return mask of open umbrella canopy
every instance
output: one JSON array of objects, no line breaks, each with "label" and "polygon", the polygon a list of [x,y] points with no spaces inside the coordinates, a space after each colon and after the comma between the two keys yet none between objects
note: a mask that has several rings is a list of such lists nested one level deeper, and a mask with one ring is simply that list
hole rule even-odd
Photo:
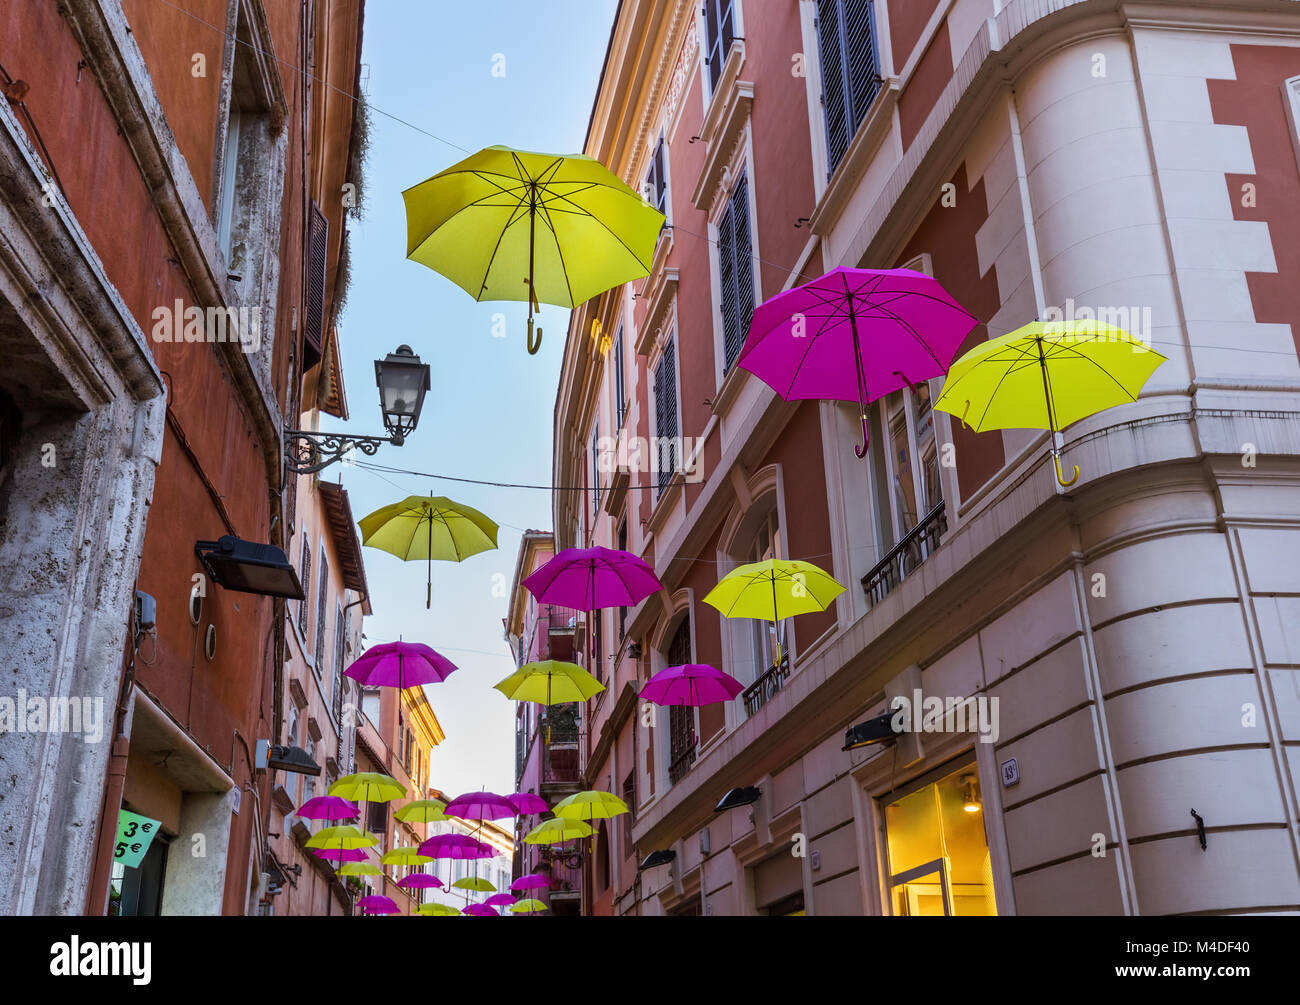
[{"label": "open umbrella canopy", "polygon": [[493,686],[514,701],[530,701],[548,705],[585,701],[606,688],[582,667],[571,662],[547,660],[529,663]]},{"label": "open umbrella canopy", "polygon": [[342,876],[374,876],[383,875],[383,870],[378,866],[369,862],[351,862],[341,866],[338,870],[338,874]]},{"label": "open umbrella canopy", "polygon": [[417,908],[418,913],[430,916],[446,916],[461,915],[462,911],[460,909],[450,905],[437,903],[424,904]]},{"label": "open umbrella canopy", "polygon": [[556,804],[554,810],[555,816],[569,820],[586,821],[611,818],[629,811],[625,801],[611,793],[595,790],[584,790],[567,797]]},{"label": "open umbrella canopy", "polygon": [[857,456],[865,456],[868,404],[888,394],[945,373],[964,340],[979,322],[930,275],[907,269],[875,270],[836,268],[809,282],[772,297],[755,310],[738,364],[764,381],[786,400],[825,399],[859,403],[864,441]]},{"label": "open umbrella canopy", "polygon": [[495,145],[482,150],[404,192],[408,232],[407,257],[443,274],[477,300],[529,301],[529,353],[541,346],[532,342],[532,309],[543,302],[570,308],[620,284],[648,275],[664,216],[596,160],[579,154],[565,155],[520,151]]},{"label": "open umbrella canopy", "polygon": [[663,588],[650,566],[640,558],[627,552],[598,547],[584,549],[574,548],[563,550],[524,580],[524,584],[539,602],[587,611],[609,607],[631,607]]},{"label": "open umbrella canopy", "polygon": [[668,667],[652,676],[641,689],[640,698],[661,706],[701,706],[733,699],[743,691],[744,685],[729,675],[709,665],[686,664],[681,666]]},{"label": "open umbrella canopy", "polygon": [[380,508],[359,521],[363,544],[386,551],[405,561],[425,560],[428,565],[427,607],[431,606],[431,564],[434,559],[459,562],[473,555],[497,547],[497,524],[478,510],[443,497],[410,496],[399,502]]},{"label": "open umbrella canopy", "polygon": [[543,798],[533,793],[521,793],[512,793],[507,797],[513,805],[518,815],[535,815],[549,812],[549,806]]},{"label": "open umbrella canopy", "polygon": [[515,913],[532,913],[545,911],[549,909],[545,903],[536,899],[531,898],[518,901],[507,909]]},{"label": "open umbrella canopy", "polygon": [[408,866],[421,865],[433,861],[432,856],[421,854],[416,847],[396,847],[384,854],[380,860],[382,865],[391,865]]},{"label": "open umbrella canopy", "polygon": [[519,899],[508,893],[495,893],[485,899],[484,903],[489,906],[497,907],[504,906],[509,906],[515,903]]},{"label": "open umbrella canopy", "polygon": [[344,820],[359,818],[361,809],[349,800],[336,796],[325,795],[311,798],[295,811],[296,816],[312,819]]},{"label": "open umbrella canopy", "polygon": [[386,774],[370,772],[362,772],[345,776],[335,781],[329,788],[328,793],[332,796],[338,796],[355,801],[374,802],[386,802],[407,796],[406,789],[394,778]]},{"label": "open umbrella canopy", "polygon": [[489,880],[479,877],[464,877],[453,882],[452,887],[475,892],[484,892],[491,893],[496,891],[496,887]]},{"label": "open umbrella canopy", "polygon": [[379,839],[373,834],[362,830],[352,825],[323,828],[311,836],[306,843],[307,848],[354,850],[378,845]]},{"label": "open umbrella canopy", "polygon": [[463,914],[470,916],[499,916],[499,912],[496,909],[485,904],[472,904],[464,909]]},{"label": "open umbrella canopy", "polygon": [[728,573],[704,598],[704,602],[716,608],[726,617],[778,621],[794,615],[823,611],[845,588],[824,571],[811,563],[793,560],[770,559],[741,566]]},{"label": "open umbrella canopy", "polygon": [[398,641],[372,646],[344,671],[344,675],[354,679],[363,685],[395,687],[401,689],[442,682],[457,668],[448,659],[422,643]]},{"label": "open umbrella canopy", "polygon": [[[1045,429],[1057,433],[1072,423],[1110,407],[1134,401],[1153,372],[1166,358],[1126,331],[1102,322],[1087,319],[1076,321],[1035,322],[974,347],[954,363],[934,408],[955,415],[975,431],[1011,428]],[[1058,479],[1066,486],[1077,480],[1078,470],[1068,483],[1063,476],[1054,437],[1053,447]]]},{"label": "open umbrella canopy", "polygon": [[359,899],[357,905],[368,914],[398,914],[399,910],[393,900],[383,895],[370,895]]},{"label": "open umbrella canopy", "polygon": [[407,889],[431,889],[442,888],[445,884],[436,876],[421,872],[412,872],[398,882],[398,886]]},{"label": "open umbrella canopy", "polygon": [[437,859],[472,860],[495,857],[496,851],[492,846],[478,841],[468,835],[458,834],[440,834],[425,840],[419,847],[419,853]]},{"label": "open umbrella canopy", "polygon": [[497,820],[518,815],[513,803],[508,797],[484,791],[462,794],[447,804],[444,812],[446,816],[463,819],[484,820]]},{"label": "open umbrella canopy", "polygon": [[396,819],[403,822],[418,823],[425,823],[441,821],[446,819],[444,812],[446,804],[440,800],[431,798],[411,801],[405,804],[394,813]]},{"label": "open umbrella canopy", "polygon": [[524,838],[524,842],[532,844],[556,844],[575,839],[589,837],[594,833],[593,828],[583,820],[558,817],[538,824]]},{"label": "open umbrella canopy", "polygon": [[509,889],[513,891],[524,891],[536,889],[546,889],[553,885],[550,877],[539,873],[533,873],[522,876],[511,883]]},{"label": "open umbrella canopy", "polygon": [[315,848],[311,851],[319,858],[340,863],[363,862],[368,857],[365,851],[357,849],[319,848]]}]

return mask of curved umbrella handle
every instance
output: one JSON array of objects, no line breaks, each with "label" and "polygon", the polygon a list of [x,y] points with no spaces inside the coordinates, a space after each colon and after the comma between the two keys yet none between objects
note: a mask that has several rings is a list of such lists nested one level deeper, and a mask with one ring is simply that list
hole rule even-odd
[{"label": "curved umbrella handle", "polygon": [[536,329],[536,339],[534,342],[534,323],[531,317],[528,320],[527,348],[529,355],[536,355],[540,349],[542,338],[542,331],[540,327]]},{"label": "curved umbrella handle", "polygon": [[1059,454],[1053,452],[1056,476],[1059,484],[1064,487],[1068,487],[1074,484],[1078,479],[1080,475],[1080,470],[1078,466],[1074,464],[1073,476],[1067,481],[1064,477]]},{"label": "curved umbrella handle", "polygon": [[869,435],[867,419],[865,412],[861,413],[862,437],[862,445],[854,448],[856,456],[861,459],[866,456],[869,443]]}]

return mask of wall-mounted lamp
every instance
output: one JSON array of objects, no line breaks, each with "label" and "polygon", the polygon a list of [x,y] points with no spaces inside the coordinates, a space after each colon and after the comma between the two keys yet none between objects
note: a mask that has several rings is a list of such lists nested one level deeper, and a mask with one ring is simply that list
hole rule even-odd
[{"label": "wall-mounted lamp", "polygon": [[969,774],[961,777],[959,781],[962,787],[963,811],[973,814],[981,812],[982,806],[977,779],[975,775]]},{"label": "wall-mounted lamp", "polygon": [[759,788],[755,786],[748,786],[731,789],[725,794],[715,807],[715,813],[720,813],[728,810],[755,803],[759,800],[761,793]]},{"label": "wall-mounted lamp", "polygon": [[674,850],[669,849],[665,850],[656,850],[647,855],[638,865],[638,870],[646,870],[670,863],[676,859],[676,853]]},{"label": "wall-mounted lamp", "polygon": [[842,749],[846,751],[880,743],[894,741],[898,735],[893,727],[894,710],[888,710],[881,714],[849,728],[845,735],[845,743]]},{"label": "wall-mounted lamp", "polygon": [[296,572],[289,562],[283,550],[276,546],[246,541],[232,535],[225,535],[215,542],[207,541],[196,541],[195,550],[208,576],[215,582],[229,590],[299,600],[306,599]]}]

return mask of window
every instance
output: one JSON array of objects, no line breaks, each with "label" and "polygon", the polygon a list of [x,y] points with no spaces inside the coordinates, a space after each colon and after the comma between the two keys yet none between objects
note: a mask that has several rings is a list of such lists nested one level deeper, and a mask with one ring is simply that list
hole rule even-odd
[{"label": "window", "polygon": [[[669,772],[670,784],[674,784],[687,773],[695,759],[696,751],[695,713],[693,708],[686,706],[669,706]],[[668,667],[688,664],[692,661],[690,615],[683,618],[674,635],[665,654],[665,663]]]},{"label": "window", "polygon": [[679,435],[675,340],[671,338],[666,345],[654,375],[655,413],[655,437],[657,442],[651,450],[651,465],[658,473],[656,496],[661,495],[675,472],[679,461],[677,454],[677,439]]},{"label": "window", "polygon": [[[753,681],[775,666],[776,646],[780,639],[778,626],[768,622],[752,620]],[[777,512],[774,508],[766,517],[756,533],[747,562],[758,562],[781,558]]]},{"label": "window", "polygon": [[342,709],[343,687],[344,679],[343,675],[345,656],[345,646],[347,630],[343,607],[341,601],[336,603],[336,609],[331,704],[332,713],[336,723],[339,721]]},{"label": "window", "polygon": [[162,912],[162,902],[169,838],[160,832],[154,838],[137,868],[127,868],[119,863],[114,863],[111,868],[110,888],[108,910],[108,916],[160,916]]},{"label": "window", "polygon": [[[617,550],[626,552],[628,544],[627,524],[626,517],[619,523],[616,539]],[[626,621],[627,607],[619,607],[618,612],[618,639],[621,643],[626,633]]]},{"label": "window", "polygon": [[716,90],[723,66],[735,37],[735,0],[705,0],[704,8],[705,22],[705,58],[710,84],[710,93]]},{"label": "window", "polygon": [[645,184],[645,196],[647,201],[667,217],[669,211],[668,188],[668,180],[666,174],[666,163],[665,142],[661,135],[651,157],[651,161]]},{"label": "window", "polygon": [[303,593],[303,599],[299,601],[298,614],[299,629],[305,640],[307,636],[308,626],[309,600],[312,594],[310,589],[311,579],[311,546],[305,533],[302,542],[301,569],[301,582]]},{"label": "window", "polygon": [[620,323],[613,345],[611,357],[614,371],[615,397],[616,431],[621,430],[624,424],[627,413],[627,401],[624,365],[623,340],[623,328]]},{"label": "window", "polygon": [[622,820],[621,853],[624,859],[633,857],[634,849],[632,831],[636,807],[635,782],[635,770],[625,777],[622,787],[622,801],[627,805],[629,812],[620,815]]},{"label": "window", "polygon": [[[288,795],[295,808],[300,805],[298,797],[302,775],[298,773],[285,771],[281,784]],[[291,706],[289,710],[287,727],[288,731],[287,743],[291,746],[299,745],[300,741],[299,731],[300,721],[300,714],[297,706]]]},{"label": "window", "polygon": [[599,443],[599,425],[593,428],[591,446],[593,505],[593,517],[599,513],[601,495],[599,461],[600,456]]},{"label": "window", "polygon": [[827,139],[828,177],[836,169],[881,88],[873,0],[817,0],[817,18]]},{"label": "window", "polygon": [[232,95],[227,124],[226,138],[221,169],[221,195],[217,225],[218,240],[223,254],[229,264],[231,253],[231,243],[240,155],[240,128],[242,113],[236,96]]},{"label": "window", "polygon": [[314,668],[318,677],[323,673],[325,662],[325,644],[328,593],[328,562],[323,543],[321,544],[317,592],[317,615],[314,651],[315,660]]},{"label": "window", "polygon": [[997,914],[992,875],[992,866],[984,826],[984,815],[975,765],[971,763],[884,806],[884,813],[892,913],[897,916],[991,916]]},{"label": "window", "polygon": [[378,802],[367,803],[367,829],[371,832],[382,837],[387,832],[387,804]]},{"label": "window", "polygon": [[750,233],[747,175],[742,171],[718,225],[718,252],[724,360],[723,373],[728,373],[738,357],[744,342],[755,306],[753,255]]},{"label": "window", "polygon": [[304,374],[322,359],[325,329],[326,272],[328,261],[329,222],[313,201],[309,219],[308,272],[305,313],[303,359],[302,366]]}]

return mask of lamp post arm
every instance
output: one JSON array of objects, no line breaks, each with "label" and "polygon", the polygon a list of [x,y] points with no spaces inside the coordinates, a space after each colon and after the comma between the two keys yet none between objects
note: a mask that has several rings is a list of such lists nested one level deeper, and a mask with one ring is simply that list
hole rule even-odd
[{"label": "lamp post arm", "polygon": [[402,438],[395,436],[390,438],[286,429],[285,452],[287,468],[295,474],[310,474],[318,472],[346,456],[353,449],[359,450],[367,456],[375,456],[380,446],[391,443],[400,445]]}]

